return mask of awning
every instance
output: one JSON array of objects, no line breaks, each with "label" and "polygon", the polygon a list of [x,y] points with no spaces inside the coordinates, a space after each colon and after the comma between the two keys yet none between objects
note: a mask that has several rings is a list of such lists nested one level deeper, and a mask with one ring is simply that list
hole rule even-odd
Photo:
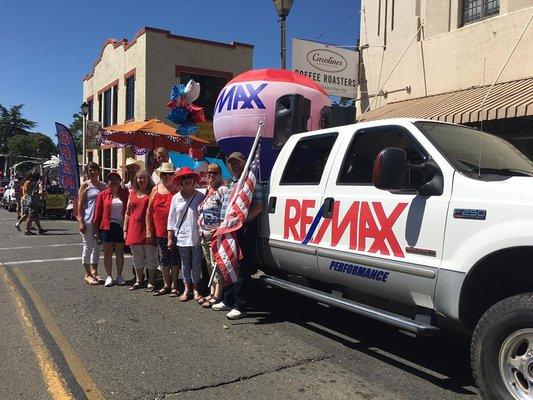
[{"label": "awning", "polygon": [[533,115],[533,77],[495,84],[481,111],[479,108],[491,85],[475,87],[457,91],[391,103],[371,111],[364,115],[362,121],[367,121],[388,118],[407,117],[432,119],[457,123],[469,123],[481,121],[529,116]]}]

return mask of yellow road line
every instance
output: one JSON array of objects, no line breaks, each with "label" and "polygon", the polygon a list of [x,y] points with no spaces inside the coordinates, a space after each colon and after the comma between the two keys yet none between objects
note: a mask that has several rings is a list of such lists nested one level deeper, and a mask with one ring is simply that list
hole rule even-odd
[{"label": "yellow road line", "polygon": [[61,332],[53,317],[38,294],[29,282],[25,275],[17,268],[13,268],[13,273],[15,274],[33,302],[44,323],[46,328],[53,338],[63,355],[76,380],[89,400],[103,400],[104,398],[81,361],[65,337]]},{"label": "yellow road line", "polygon": [[6,272],[4,268],[0,266],[0,275],[3,280],[10,289],[17,310],[24,330],[33,351],[35,355],[48,391],[53,400],[62,400],[73,399],[68,390],[65,382],[61,377],[50,353],[35,328],[33,324],[31,316],[20,293],[11,279]]}]

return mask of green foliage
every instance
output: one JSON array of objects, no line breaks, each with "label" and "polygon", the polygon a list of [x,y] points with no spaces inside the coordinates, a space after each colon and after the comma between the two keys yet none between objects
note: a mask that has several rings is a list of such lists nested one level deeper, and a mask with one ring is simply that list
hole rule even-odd
[{"label": "green foliage", "polygon": [[57,148],[54,142],[47,136],[41,133],[32,133],[28,134],[21,134],[11,137],[8,141],[7,147],[10,154],[16,156],[25,156],[39,158],[48,159],[53,155],[57,154]]},{"label": "green foliage", "polygon": [[30,134],[30,130],[36,127],[38,125],[33,121],[23,118],[22,112],[23,104],[13,106],[8,109],[0,104],[0,151],[3,152],[7,151],[8,147],[8,141],[12,138],[18,135],[26,136]]},{"label": "green foliage", "polygon": [[77,153],[80,154],[82,153],[83,127],[83,117],[80,111],[79,113],[73,114],[73,120],[69,127],[69,129],[72,134],[74,141]]}]

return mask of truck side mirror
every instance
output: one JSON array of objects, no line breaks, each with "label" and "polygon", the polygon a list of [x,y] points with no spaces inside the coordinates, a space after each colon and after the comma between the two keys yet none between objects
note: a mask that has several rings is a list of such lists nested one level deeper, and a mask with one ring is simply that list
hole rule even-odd
[{"label": "truck side mirror", "polygon": [[298,94],[290,94],[279,97],[276,102],[276,106],[272,147],[275,149],[280,149],[291,135],[307,131],[307,123],[310,116],[311,101],[307,98]]},{"label": "truck side mirror", "polygon": [[382,190],[399,190],[403,189],[405,182],[405,176],[407,165],[407,157],[405,152],[403,149],[390,147],[381,150],[378,154],[374,162],[372,174],[372,182],[375,187]]}]

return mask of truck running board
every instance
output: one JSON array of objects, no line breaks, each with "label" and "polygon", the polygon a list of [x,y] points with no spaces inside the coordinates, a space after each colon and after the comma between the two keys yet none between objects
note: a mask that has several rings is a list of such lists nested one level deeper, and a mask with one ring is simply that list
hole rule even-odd
[{"label": "truck running board", "polygon": [[349,300],[335,297],[329,294],[314,289],[277,278],[266,275],[262,275],[261,279],[265,284],[299,294],[325,304],[352,312],[396,327],[402,330],[418,336],[428,336],[438,334],[439,328],[427,323],[409,318],[383,310]]}]

